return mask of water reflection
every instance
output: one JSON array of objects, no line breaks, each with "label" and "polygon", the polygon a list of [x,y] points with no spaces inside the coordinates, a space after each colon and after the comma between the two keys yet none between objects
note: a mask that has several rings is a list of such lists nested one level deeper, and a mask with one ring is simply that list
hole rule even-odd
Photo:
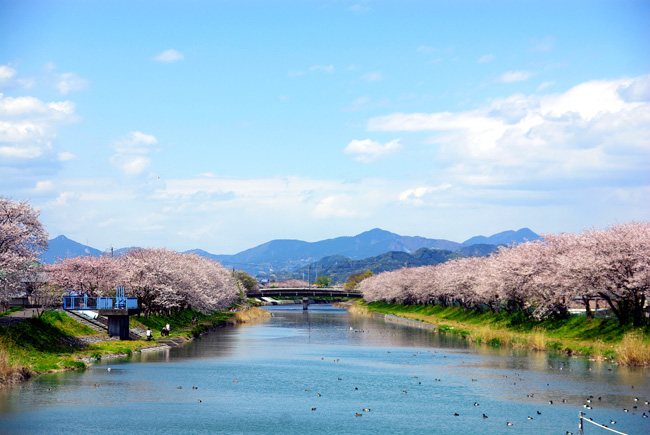
[{"label": "water reflection", "polygon": [[650,411],[644,401],[650,399],[648,369],[619,367],[549,353],[475,346],[457,338],[362,316],[353,316],[329,306],[312,306],[305,312],[300,305],[272,307],[273,316],[268,322],[222,329],[183,346],[160,352],[147,353],[122,361],[104,361],[85,372],[45,375],[0,396],[0,433],[121,433],[126,431],[153,433],[384,433],[503,433],[509,420],[520,433],[562,433],[575,430],[578,412],[585,410],[586,398],[593,396],[590,416],[602,422],[617,419],[617,429],[630,434],[650,433],[650,423],[640,415]]}]

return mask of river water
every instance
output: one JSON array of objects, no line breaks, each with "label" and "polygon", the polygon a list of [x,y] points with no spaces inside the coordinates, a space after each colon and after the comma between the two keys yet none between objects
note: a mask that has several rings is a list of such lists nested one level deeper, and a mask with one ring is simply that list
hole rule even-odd
[{"label": "river water", "polygon": [[[331,434],[554,434],[577,433],[579,411],[587,412],[587,416],[627,434],[650,434],[650,409],[650,370],[622,367],[548,353],[470,345],[462,340],[424,330],[349,313],[326,305],[312,305],[306,312],[298,305],[269,307],[274,315],[269,321],[221,329],[181,347],[138,355],[126,360],[104,361],[85,371],[44,375],[9,391],[0,392],[0,434],[186,433]],[[586,423],[585,434],[613,433]]]}]

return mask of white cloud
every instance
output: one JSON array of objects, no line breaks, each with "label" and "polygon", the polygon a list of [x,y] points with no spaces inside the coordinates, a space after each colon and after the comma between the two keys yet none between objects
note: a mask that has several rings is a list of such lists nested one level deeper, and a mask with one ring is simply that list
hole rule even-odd
[{"label": "white cloud", "polygon": [[[58,69],[57,65],[52,62],[48,62],[43,69],[45,74],[39,79],[44,81],[48,86],[52,86],[59,91],[60,94],[65,95],[71,92],[86,90],[89,84],[88,80],[81,77],[76,73],[72,72],[58,73],[57,69]],[[31,88],[36,84],[36,80],[32,78],[21,78],[16,81],[24,88]]]},{"label": "white cloud", "polygon": [[60,207],[63,206],[67,206],[70,200],[75,198],[76,194],[73,192],[61,192],[50,204],[50,206]]},{"label": "white cloud", "polygon": [[183,54],[173,49],[168,49],[154,57],[154,60],[161,62],[169,63],[178,61],[184,58]]},{"label": "white cloud", "polygon": [[156,151],[155,147],[159,141],[153,136],[136,131],[130,133],[114,142],[113,147],[116,152],[111,158],[110,161],[114,166],[127,175],[132,176],[143,174],[149,167],[151,163],[151,158],[147,156],[154,151]]},{"label": "white cloud", "polygon": [[47,103],[33,97],[6,97],[0,92],[0,115],[4,118],[28,118],[51,119],[60,120],[67,117],[73,113],[75,108],[75,104],[69,101]]},{"label": "white cloud", "polygon": [[[238,178],[205,174],[201,176],[161,180],[144,178],[133,178],[126,180],[103,178],[58,178],[54,189],[37,196],[43,204],[35,204],[48,212],[48,227],[53,232],[71,237],[76,234],[105,240],[91,245],[103,249],[109,246],[166,246],[181,250],[198,247],[217,253],[226,253],[230,242],[244,249],[277,237],[303,237],[306,227],[322,228],[318,237],[322,237],[323,222],[336,226],[340,220],[356,225],[360,232],[378,225],[369,221],[378,214],[388,217],[392,213],[380,213],[387,205],[398,204],[397,197],[409,185],[400,180],[366,179],[351,181],[288,176],[259,178]],[[349,232],[349,228],[338,228],[331,233],[337,236]],[[186,240],[199,234],[204,234],[204,238]],[[360,220],[369,222],[360,227],[355,223]],[[246,230],[232,232],[233,227]]]},{"label": "white cloud", "polygon": [[78,158],[75,154],[68,152],[61,152],[59,153],[58,154],[58,160],[62,162],[74,160],[77,160]]},{"label": "white cloud", "polygon": [[370,119],[367,126],[369,131],[429,131],[435,134],[426,141],[437,147],[436,165],[444,165],[444,172],[450,179],[471,185],[507,186],[516,183],[534,181],[549,184],[570,180],[589,180],[601,184],[627,178],[639,184],[649,170],[647,156],[650,149],[650,97],[642,91],[650,76],[633,79],[590,81],[576,86],[563,93],[540,96],[513,95],[507,98],[494,100],[476,110],[454,113],[447,112],[406,114],[398,113]]},{"label": "white cloud", "polygon": [[494,60],[495,58],[496,57],[492,54],[488,54],[481,56],[477,61],[477,63],[488,63]]},{"label": "white cloud", "polygon": [[[44,151],[51,149],[51,145],[48,141],[48,143],[44,145],[34,145],[12,146],[0,146],[0,155],[6,158],[19,159],[32,159],[37,158],[43,155]],[[0,123],[0,133],[3,127],[1,122]]]},{"label": "white cloud", "polygon": [[149,147],[157,145],[158,141],[153,135],[150,135],[137,131],[129,133],[125,136],[115,141],[115,149],[119,152],[129,152],[141,154],[149,152],[151,148]]},{"label": "white cloud", "polygon": [[498,81],[504,83],[508,83],[524,81],[528,80],[533,74],[532,72],[528,71],[508,71],[499,76]]},{"label": "white cloud", "polygon": [[33,159],[41,156],[52,149],[51,140],[56,137],[56,133],[59,126],[76,120],[74,115],[75,105],[71,101],[53,102],[45,102],[33,97],[6,97],[0,92],[0,156],[18,159]]},{"label": "white cloud", "polygon": [[4,65],[0,65],[0,86],[7,82],[15,76],[17,72],[16,70],[8,66]]},{"label": "white cloud", "polygon": [[383,76],[381,72],[375,71],[364,74],[361,78],[364,80],[368,82],[378,82],[382,80],[383,80]]},{"label": "white cloud", "polygon": [[631,83],[621,85],[618,91],[622,98],[627,102],[650,102],[650,74],[633,79]]},{"label": "white cloud", "polygon": [[537,91],[540,91],[548,88],[555,84],[555,81],[544,81],[537,87]]},{"label": "white cloud", "polygon": [[398,199],[403,202],[412,204],[416,206],[421,206],[425,204],[424,198],[432,193],[447,190],[453,186],[450,184],[446,183],[439,186],[422,186],[405,190],[399,193]]},{"label": "white cloud", "polygon": [[344,153],[349,154],[356,155],[356,160],[361,161],[365,163],[369,163],[379,158],[393,153],[401,149],[400,139],[396,139],[382,145],[381,143],[367,139],[363,140],[353,140],[348,144],[344,150]]},{"label": "white cloud", "polygon": [[52,191],[54,188],[54,183],[50,180],[46,180],[48,181],[38,181],[34,189],[35,192],[45,192]]},{"label": "white cloud", "polygon": [[65,95],[72,91],[78,91],[87,89],[88,85],[88,81],[80,77],[75,73],[63,73],[59,75],[56,87],[61,94]]},{"label": "white cloud", "polygon": [[149,167],[151,163],[151,159],[145,156],[122,154],[113,155],[110,160],[112,164],[127,175],[132,176],[138,175],[144,173]]},{"label": "white cloud", "polygon": [[344,194],[338,194],[325,197],[318,203],[314,209],[313,214],[314,217],[319,219],[338,218],[343,218],[350,219],[358,217],[362,213],[356,209],[360,206],[356,203],[356,199],[352,196]]}]

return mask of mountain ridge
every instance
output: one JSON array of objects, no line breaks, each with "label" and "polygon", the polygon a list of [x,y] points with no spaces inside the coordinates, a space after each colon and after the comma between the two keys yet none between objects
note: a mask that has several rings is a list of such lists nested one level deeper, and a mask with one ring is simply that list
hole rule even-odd
[{"label": "mountain ridge", "polygon": [[[402,252],[411,254],[422,248],[455,252],[460,250],[459,255],[486,255],[494,250],[494,246],[511,244],[541,238],[527,227],[516,231],[505,231],[488,237],[476,236],[460,243],[443,239],[433,239],[417,236],[402,236],[379,228],[375,228],[353,236],[344,236],[312,242],[290,239],[275,239],[232,255],[214,254],[198,248],[184,252],[193,253],[221,262],[225,267],[243,270],[254,276],[270,275],[278,271],[288,272],[318,261],[328,256],[339,255],[355,260],[360,260],[381,255],[390,252]],[[43,263],[52,263],[61,258],[82,255],[101,255],[102,251],[76,242],[62,235],[51,240],[49,248],[41,257]],[[113,251],[117,255],[131,248],[121,248]]]}]

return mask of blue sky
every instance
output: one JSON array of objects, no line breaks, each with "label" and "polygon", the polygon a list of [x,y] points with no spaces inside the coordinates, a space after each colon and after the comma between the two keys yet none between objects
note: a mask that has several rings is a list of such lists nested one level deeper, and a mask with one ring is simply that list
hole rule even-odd
[{"label": "blue sky", "polygon": [[11,1],[0,0],[0,195],[28,201],[39,210],[51,238],[61,234],[100,249],[130,246],[166,247],[179,250],[199,248],[218,254],[234,253],[279,237],[313,241],[380,228],[402,234],[462,241],[472,236],[528,227],[539,233],[576,232],[613,223],[649,219],[650,187],[650,2],[644,1]]}]

